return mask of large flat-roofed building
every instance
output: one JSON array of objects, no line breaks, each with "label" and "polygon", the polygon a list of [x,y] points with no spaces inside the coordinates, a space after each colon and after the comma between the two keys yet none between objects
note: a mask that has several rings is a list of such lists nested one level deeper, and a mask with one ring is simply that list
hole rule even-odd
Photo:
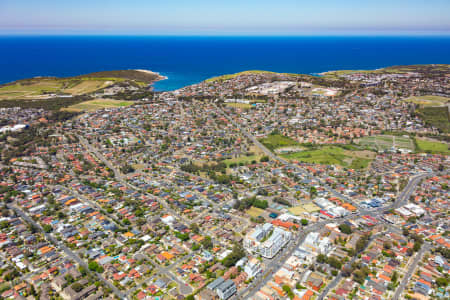
[{"label": "large flat-roofed building", "polygon": [[245,271],[248,275],[248,278],[252,278],[258,276],[261,272],[261,266],[260,261],[255,258],[251,258],[244,267],[244,273]]},{"label": "large flat-roofed building", "polygon": [[272,224],[266,223],[264,225],[258,226],[248,233],[244,240],[244,247],[248,252],[259,254],[264,257],[268,258],[272,258],[279,252],[281,248],[285,246],[291,238],[291,234],[290,232],[277,227],[274,227]]},{"label": "large flat-roofed building", "polygon": [[208,289],[215,292],[220,299],[228,299],[236,293],[237,289],[235,283],[231,280],[230,279],[226,280],[225,281],[223,277],[219,277],[207,286],[207,290]]},{"label": "large flat-roofed building", "polygon": [[237,289],[235,284],[232,280],[228,279],[216,288],[217,295],[218,295],[220,299],[228,299],[236,293]]}]

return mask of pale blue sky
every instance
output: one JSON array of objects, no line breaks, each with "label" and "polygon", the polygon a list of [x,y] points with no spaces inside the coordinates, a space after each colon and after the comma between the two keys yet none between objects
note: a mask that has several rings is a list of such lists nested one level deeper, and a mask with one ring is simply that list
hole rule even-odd
[{"label": "pale blue sky", "polygon": [[67,0],[0,0],[0,34],[137,34],[156,35],[160,34],[193,35],[247,34],[266,35],[351,34],[450,34],[450,0],[280,0],[227,0],[223,1],[205,0]]}]

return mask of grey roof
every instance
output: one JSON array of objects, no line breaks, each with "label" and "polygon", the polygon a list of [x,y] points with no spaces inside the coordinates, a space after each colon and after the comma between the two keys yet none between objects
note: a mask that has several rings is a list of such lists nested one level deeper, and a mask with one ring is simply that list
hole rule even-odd
[{"label": "grey roof", "polygon": [[228,290],[231,286],[235,285],[235,284],[232,280],[228,279],[219,286],[216,288],[219,290],[224,291]]},{"label": "grey roof", "polygon": [[218,278],[212,282],[207,286],[209,289],[214,290],[223,283],[225,282],[224,278],[222,277],[220,277]]}]

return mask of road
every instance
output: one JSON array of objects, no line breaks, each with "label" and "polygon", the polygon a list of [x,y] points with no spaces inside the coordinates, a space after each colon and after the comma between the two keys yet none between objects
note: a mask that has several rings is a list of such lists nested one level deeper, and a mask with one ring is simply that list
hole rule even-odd
[{"label": "road", "polygon": [[[320,294],[317,299],[319,300],[323,300],[329,292],[331,290],[333,290],[343,277],[342,275],[342,271],[339,271],[339,273],[326,287]],[[365,250],[373,240],[379,236],[384,234],[385,233],[381,233],[371,236],[368,242],[363,250],[358,253],[361,253],[365,251]],[[358,255],[357,254],[347,263],[352,264],[358,259]]]},{"label": "road", "polygon": [[[146,192],[127,182],[125,176],[107,159],[94,147],[90,144],[87,140],[80,136],[78,136],[81,143],[86,149],[92,153],[101,161],[111,170],[112,170],[117,181],[130,188],[140,192]],[[169,212],[174,216],[178,218],[181,223],[187,223],[189,226],[192,222],[189,220],[181,217],[176,211],[172,209],[166,201],[158,196],[152,195],[152,197],[156,199],[159,203],[161,205]]]},{"label": "road", "polygon": [[[302,244],[307,235],[312,232],[317,232],[327,224],[331,222],[327,220],[325,221],[319,222],[305,227],[300,229],[302,231],[296,235],[291,241],[266,267],[264,272],[259,278],[259,280],[255,282],[250,286],[240,292],[237,297],[240,299],[243,298],[247,299],[251,297],[265,285],[271,278],[271,273],[276,273],[283,265],[287,258],[291,256],[298,247],[298,246]],[[357,217],[360,214],[352,214],[342,218],[338,220],[342,222],[348,219]]]},{"label": "road", "polygon": [[[146,254],[141,252],[137,252],[136,254],[143,255],[147,261],[151,262],[153,265],[158,267],[157,275],[163,274],[165,275],[177,283],[179,288],[178,289],[180,293],[184,295],[188,295],[193,292],[193,288],[190,286],[185,284],[183,281],[179,280],[177,276],[172,273],[172,269],[182,261],[194,256],[193,252],[187,255],[179,258],[168,266],[164,268],[154,261]],[[143,284],[148,282],[147,279],[146,281],[127,291],[127,295],[131,297],[136,290],[142,287]]]},{"label": "road", "polygon": [[228,115],[220,108],[215,104],[213,104],[219,113],[233,124],[236,128],[240,130],[243,135],[251,141],[265,154],[270,158],[283,164],[298,172],[308,179],[315,179],[323,188],[336,197],[342,199],[356,207],[358,207],[358,204],[354,203],[352,199],[338,192],[325,183],[321,179],[310,174],[305,170],[296,165],[291,163],[275,154],[258,141],[258,139],[237,123]]},{"label": "road", "polygon": [[432,172],[429,173],[424,173],[416,175],[410,178],[410,179],[408,183],[401,193],[397,198],[392,208],[396,209],[397,208],[407,204],[408,201],[412,193],[415,189],[418,183],[423,179],[430,176],[436,175]]},{"label": "road", "polygon": [[394,300],[398,300],[406,287],[410,279],[417,267],[422,258],[425,253],[426,252],[430,250],[431,246],[429,243],[424,243],[419,251],[416,255],[414,259],[414,260],[409,267],[407,272],[403,278],[400,284],[397,288],[395,293],[392,299]]},{"label": "road", "polygon": [[[364,214],[368,214],[372,216],[377,216],[386,211],[397,208],[405,204],[421,179],[431,175],[431,173],[421,174],[415,176],[410,180],[405,188],[393,204],[377,211],[362,209],[348,197],[338,192],[325,183],[319,178],[313,176],[303,169],[296,165],[292,164],[284,159],[279,157],[263,145],[251,134],[234,121],[231,117],[226,114],[217,106],[213,104],[221,115],[229,120],[234,126],[240,130],[243,135],[255,144],[262,152],[273,160],[281,163],[300,173],[307,178],[313,178],[331,194],[346,201],[359,208],[359,213],[347,216],[353,218]],[[330,221],[326,221],[314,224],[307,227],[292,241],[284,248],[280,254],[267,265],[264,273],[256,283],[240,292],[238,298],[242,297],[249,298],[255,293],[270,280],[270,272],[275,273],[283,264],[285,259],[287,259],[303,241],[308,233],[316,231]],[[139,189],[126,182],[120,171],[113,166],[103,155],[83,138],[79,137],[82,143],[88,150],[92,152],[112,170],[117,180],[128,186]],[[189,220],[186,220],[173,211],[163,199],[159,199],[160,203],[175,216],[184,221],[190,224]],[[321,294],[320,299],[323,299],[330,289],[339,282],[339,275],[325,291]],[[339,219],[344,220],[345,218]]]},{"label": "road", "polygon": [[[242,134],[250,140],[265,154],[273,160],[281,163],[295,170],[307,178],[313,178],[318,182],[331,194],[346,201],[359,209],[357,214],[349,215],[352,217],[356,217],[362,215],[370,215],[374,217],[378,217],[383,213],[392,209],[395,209],[407,203],[408,200],[417,185],[422,179],[433,175],[433,173],[425,173],[416,175],[411,178],[406,186],[393,204],[376,211],[375,210],[363,209],[349,198],[333,189],[319,178],[313,176],[303,169],[296,165],[292,164],[284,159],[279,157],[263,145],[251,134],[245,129],[234,121],[231,117],[223,112],[215,103],[214,105],[220,114],[231,122],[234,126],[240,130]],[[288,247],[289,251],[279,255],[276,259],[267,266],[266,270],[258,283],[249,287],[238,294],[238,297],[250,297],[270,280],[270,272],[275,273],[281,266],[279,262],[282,258],[289,257],[295,249],[295,245],[299,245],[303,240],[308,232],[312,232],[314,227],[308,227],[294,244]],[[329,288],[327,287],[324,292],[319,296],[323,299],[331,288],[335,286],[340,280],[340,275],[333,281]]]},{"label": "road", "polygon": [[94,277],[96,277],[112,290],[113,293],[120,299],[127,299],[125,295],[116,287],[102,276],[100,274],[90,271],[88,265],[75,253],[62,242],[60,242],[54,238],[51,234],[44,231],[40,224],[37,223],[31,218],[26,213],[16,206],[8,204],[8,208],[13,210],[21,217],[27,222],[32,225],[36,228],[43,233],[47,240],[53,244],[57,248],[63,250],[66,255],[74,261],[78,263],[79,265],[84,267],[88,273]]},{"label": "road", "polygon": [[[111,162],[104,157],[101,153],[86,140],[79,136],[81,143],[92,153],[99,159],[109,168],[113,171],[115,178],[124,185],[141,192],[146,192],[133,185],[127,182],[121,172],[111,164]],[[179,287],[179,292],[184,295],[192,294],[193,288],[181,281],[171,272],[171,268],[177,264],[181,260],[187,258],[185,257],[181,258],[166,268],[162,267],[151,259],[146,254],[140,253],[145,256],[147,260],[155,264],[158,268],[158,273],[162,273],[177,283]],[[169,212],[174,216],[178,218],[181,223],[187,223],[187,225],[191,225],[192,221],[181,217],[178,213],[169,206],[165,200],[158,198],[160,197],[152,196],[157,199],[160,204]],[[127,292],[128,296],[133,290],[133,293],[136,288]]]}]

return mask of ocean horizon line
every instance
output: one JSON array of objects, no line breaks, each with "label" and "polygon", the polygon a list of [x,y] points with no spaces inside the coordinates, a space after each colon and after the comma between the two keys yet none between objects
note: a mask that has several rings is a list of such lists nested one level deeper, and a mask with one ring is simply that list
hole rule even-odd
[{"label": "ocean horizon line", "polygon": [[172,90],[200,82],[212,77],[249,70],[264,70],[281,73],[315,74],[333,70],[370,70],[389,66],[435,64],[450,64],[450,37],[428,36],[424,37],[414,36],[395,37],[391,36],[376,37],[372,36],[302,36],[298,37],[286,36],[141,36],[87,36],[83,35],[43,36],[0,36],[0,46],[3,58],[0,62],[0,84],[37,76],[49,76],[66,77],[106,70],[144,69],[159,73],[169,78],[158,82],[153,86],[159,90]]},{"label": "ocean horizon line", "polygon": [[424,34],[408,34],[404,33],[392,34],[295,34],[291,35],[287,34],[227,34],[139,34],[97,33],[27,33],[4,33],[0,32],[0,38],[7,37],[31,37],[29,38],[38,37],[113,37],[111,38],[118,37],[131,38],[135,37],[162,38],[166,37],[169,38],[450,38],[450,32],[446,33]]}]

